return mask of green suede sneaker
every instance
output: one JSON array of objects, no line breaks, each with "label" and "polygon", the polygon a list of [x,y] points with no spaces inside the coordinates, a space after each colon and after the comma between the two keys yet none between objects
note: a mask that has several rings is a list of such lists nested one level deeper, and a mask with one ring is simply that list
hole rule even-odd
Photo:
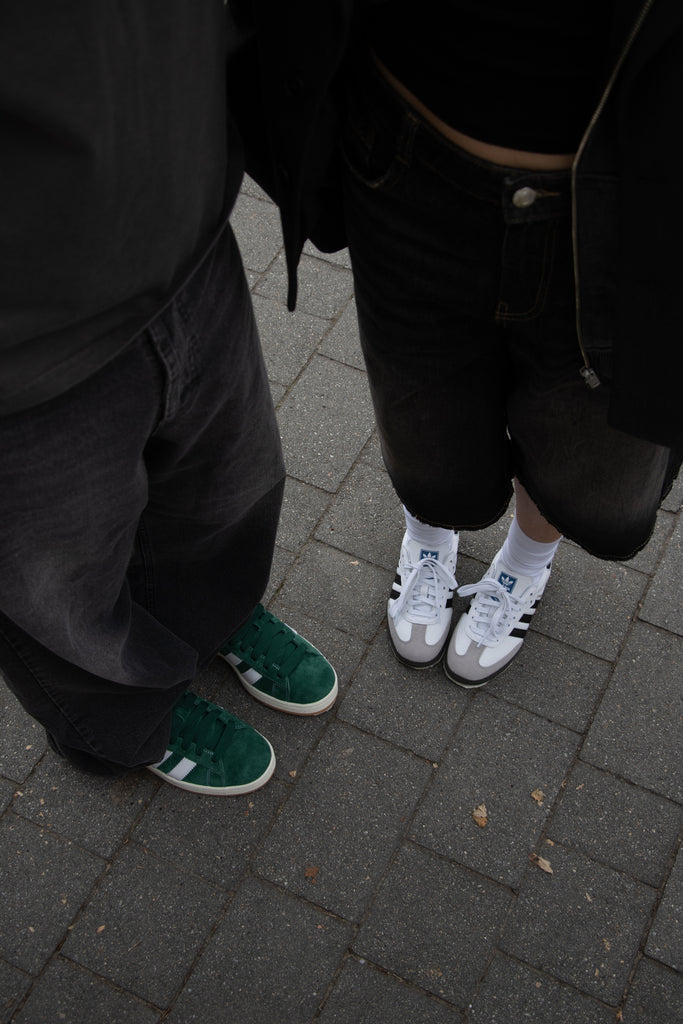
[{"label": "green suede sneaker", "polygon": [[245,689],[256,699],[270,707],[298,715],[316,715],[329,709],[335,701],[338,690],[336,673],[330,664],[316,648],[259,604],[248,621],[219,652],[237,673]]},{"label": "green suede sneaker", "polygon": [[147,768],[172,785],[192,792],[219,796],[238,795],[251,792],[263,786],[272,776],[275,766],[275,756],[269,741],[255,730],[220,707],[186,691],[174,707],[171,734],[166,752],[161,761]]}]

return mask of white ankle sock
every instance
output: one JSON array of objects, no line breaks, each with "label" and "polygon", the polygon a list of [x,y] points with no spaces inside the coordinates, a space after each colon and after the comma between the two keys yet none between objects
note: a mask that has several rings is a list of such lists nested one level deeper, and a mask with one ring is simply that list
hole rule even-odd
[{"label": "white ankle sock", "polygon": [[431,526],[422,522],[411,515],[405,507],[403,507],[408,538],[426,547],[437,548],[454,541],[455,535],[454,530]]},{"label": "white ankle sock", "polygon": [[559,544],[559,540],[549,543],[538,542],[531,539],[521,530],[515,517],[512,522],[506,540],[502,549],[501,557],[505,567],[513,573],[534,578],[539,576],[552,559]]}]

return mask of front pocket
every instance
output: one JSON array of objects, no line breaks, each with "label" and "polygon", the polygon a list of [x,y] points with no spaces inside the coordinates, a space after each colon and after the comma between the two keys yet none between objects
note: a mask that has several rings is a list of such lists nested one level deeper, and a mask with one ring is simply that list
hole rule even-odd
[{"label": "front pocket", "polygon": [[376,189],[385,188],[396,180],[405,166],[404,162],[397,159],[398,141],[401,135],[383,125],[378,115],[381,111],[373,112],[371,98],[363,103],[354,90],[348,91],[342,136],[342,153],[346,164],[353,175],[369,188]]}]

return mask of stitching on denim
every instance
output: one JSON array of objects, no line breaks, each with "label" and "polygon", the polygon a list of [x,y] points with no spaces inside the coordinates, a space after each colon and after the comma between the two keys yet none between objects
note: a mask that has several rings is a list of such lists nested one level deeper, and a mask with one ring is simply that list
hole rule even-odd
[{"label": "stitching on denim", "polygon": [[[342,158],[352,176],[364,186],[373,190],[382,188],[391,183],[397,178],[399,169],[396,154],[392,157],[388,167],[384,173],[376,178],[370,178],[359,169],[349,153],[346,146],[342,145],[341,152]],[[355,127],[351,129],[355,132]]]},{"label": "stitching on denim", "polygon": [[148,327],[148,335],[153,349],[161,365],[164,376],[162,402],[163,410],[158,422],[157,427],[172,415],[172,408],[175,386],[177,382],[177,368],[173,360],[169,358],[166,350],[165,339],[166,329],[161,327],[162,321],[160,316]]},{"label": "stitching on denim", "polygon": [[344,151],[342,155],[350,173],[364,186],[373,190],[382,188],[393,181],[396,176],[396,159],[392,161],[387,171],[380,178],[374,179],[368,179],[351,163],[349,158]]},{"label": "stitching on denim", "polygon": [[543,268],[534,302],[529,310],[521,313],[508,313],[508,303],[499,301],[496,311],[496,319],[498,323],[527,321],[537,318],[540,314],[545,304],[550,284],[554,262],[556,243],[556,227],[553,225],[551,230],[546,234],[542,264]]}]

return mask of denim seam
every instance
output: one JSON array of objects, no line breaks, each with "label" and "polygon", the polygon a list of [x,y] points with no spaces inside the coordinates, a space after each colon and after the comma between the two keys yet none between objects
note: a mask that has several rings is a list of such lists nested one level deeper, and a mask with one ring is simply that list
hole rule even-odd
[{"label": "denim seam", "polygon": [[373,190],[383,188],[397,180],[399,176],[398,172],[403,170],[395,156],[393,157],[389,166],[383,175],[376,178],[369,178],[363,174],[354,164],[348,154],[346,147],[342,147],[342,157],[350,173],[365,187]]},{"label": "denim seam", "polygon": [[153,561],[151,547],[149,543],[145,521],[145,514],[144,510],[138,522],[137,538],[143,567],[144,581],[145,607],[148,612],[153,615],[155,614],[156,600],[156,589],[154,580]]},{"label": "denim seam", "polygon": [[160,422],[167,420],[173,415],[176,396],[175,394],[178,376],[178,369],[174,354],[170,354],[166,344],[167,332],[164,324],[163,332],[160,325],[164,322],[160,317],[149,326],[148,333],[153,348],[162,366],[165,376],[163,400],[163,412]]},{"label": "denim seam", "polygon": [[[177,302],[177,309],[183,328],[183,340],[184,344],[183,353],[184,384],[188,385],[195,381],[197,376],[197,367],[195,355],[199,345],[199,341],[194,326],[194,315],[187,303],[180,296]],[[199,299],[195,308],[199,308]]]},{"label": "denim seam", "polygon": [[508,305],[501,301],[497,305],[495,320],[500,324],[519,322],[527,322],[537,318],[542,313],[548,293],[554,260],[556,236],[556,230],[554,226],[552,231],[546,234],[543,258],[543,270],[539,282],[535,299],[530,309],[521,313],[511,313],[502,311]]}]

